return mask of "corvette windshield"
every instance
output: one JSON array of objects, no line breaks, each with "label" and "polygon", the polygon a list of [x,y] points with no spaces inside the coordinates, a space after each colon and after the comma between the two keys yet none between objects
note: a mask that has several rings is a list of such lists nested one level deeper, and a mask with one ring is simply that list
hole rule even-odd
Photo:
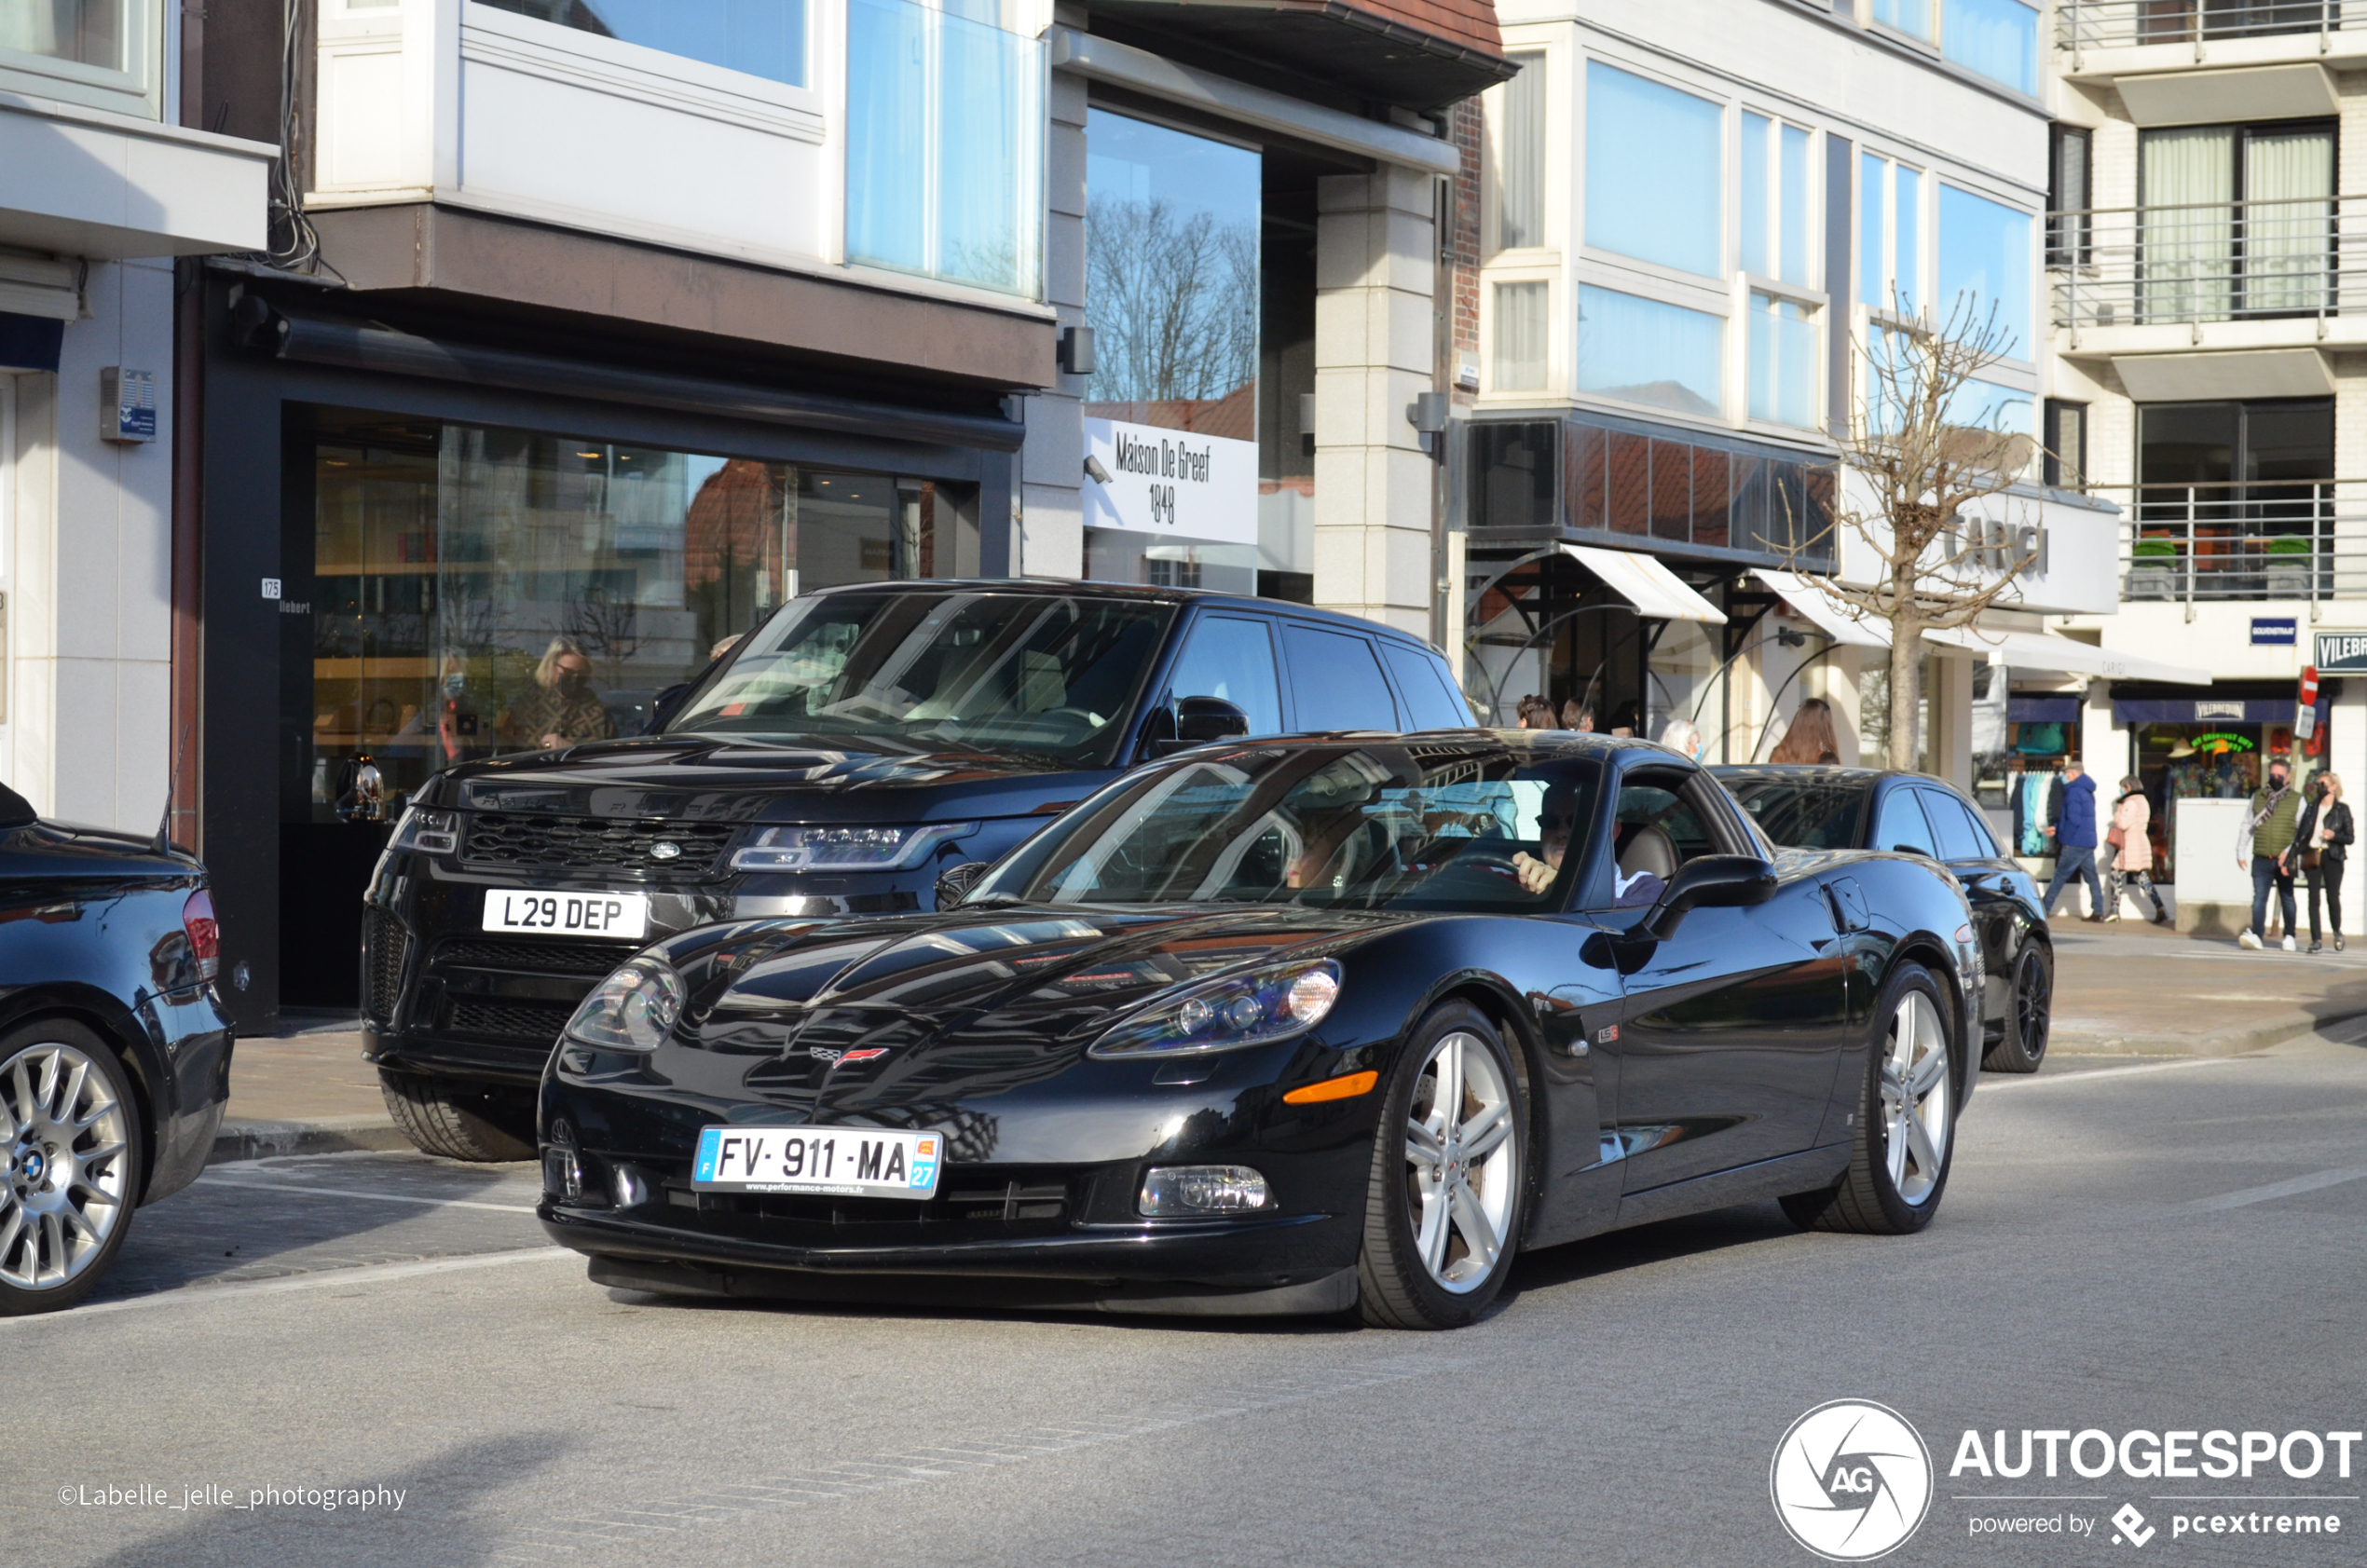
[{"label": "corvette windshield", "polygon": [[1199,902],[1459,912],[1526,912],[1559,907],[1594,798],[1597,770],[1591,758],[1538,763],[1503,752],[1382,745],[1241,750],[1139,776],[1112,790],[1007,863],[972,896],[1055,905],[1129,905]]},{"label": "corvette windshield", "polygon": [[668,733],[717,733],[770,740],[1026,752],[1082,766],[1107,765],[1175,611],[1172,606],[1074,595],[910,591],[826,594],[798,602],[760,628],[714,683],[666,729]]}]

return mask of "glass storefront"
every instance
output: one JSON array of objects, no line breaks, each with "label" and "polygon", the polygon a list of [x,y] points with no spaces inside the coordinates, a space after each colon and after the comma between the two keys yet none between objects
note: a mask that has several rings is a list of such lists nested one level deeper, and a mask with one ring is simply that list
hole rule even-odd
[{"label": "glass storefront", "polygon": [[318,410],[310,456],[314,494],[310,745],[307,798],[288,820],[327,823],[371,815],[353,786],[365,761],[379,770],[389,817],[432,771],[457,760],[642,731],[658,693],[699,672],[718,650],[799,591],[850,582],[974,574],[978,564],[975,496],[897,477],[635,446],[587,439]]}]

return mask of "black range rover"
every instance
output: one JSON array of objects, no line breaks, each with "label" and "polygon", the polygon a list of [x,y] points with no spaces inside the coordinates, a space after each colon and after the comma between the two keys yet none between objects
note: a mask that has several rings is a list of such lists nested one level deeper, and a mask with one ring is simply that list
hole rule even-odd
[{"label": "black range rover", "polygon": [[461,763],[433,777],[412,799],[366,891],[362,961],[365,1056],[377,1065],[392,1115],[422,1151],[464,1159],[531,1158],[535,1088],[550,1048],[583,994],[645,943],[701,923],[755,916],[842,916],[933,907],[937,878],[952,866],[994,860],[1121,771],[1180,746],[1238,734],[1460,728],[1472,722],[1443,657],[1429,645],[1368,621],[1266,599],[1081,583],[910,581],[825,590],[786,604],[683,696],[658,734]]}]

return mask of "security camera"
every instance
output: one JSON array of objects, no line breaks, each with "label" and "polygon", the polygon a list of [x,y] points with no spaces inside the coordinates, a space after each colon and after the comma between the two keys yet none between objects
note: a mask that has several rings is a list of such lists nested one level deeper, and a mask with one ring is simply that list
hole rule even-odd
[{"label": "security camera", "polygon": [[1112,477],[1097,457],[1088,455],[1084,460],[1084,470],[1087,476],[1099,484],[1105,485],[1111,483]]}]

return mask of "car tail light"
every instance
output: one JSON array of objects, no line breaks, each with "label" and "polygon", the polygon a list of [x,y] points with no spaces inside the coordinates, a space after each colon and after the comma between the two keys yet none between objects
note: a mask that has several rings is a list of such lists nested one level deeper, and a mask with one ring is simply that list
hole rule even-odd
[{"label": "car tail light", "polygon": [[211,982],[217,976],[219,966],[219,929],[209,891],[200,889],[191,894],[185,905],[182,920],[202,978]]}]

